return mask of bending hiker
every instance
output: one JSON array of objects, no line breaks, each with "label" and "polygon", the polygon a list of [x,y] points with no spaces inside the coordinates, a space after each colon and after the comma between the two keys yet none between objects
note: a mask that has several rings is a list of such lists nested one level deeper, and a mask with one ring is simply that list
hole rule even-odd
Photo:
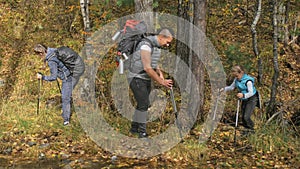
[{"label": "bending hiker", "polygon": [[[80,77],[83,73],[85,68],[84,67],[84,63],[81,57],[75,52],[71,49],[67,47],[61,47],[57,49],[55,48],[50,48],[40,44],[37,44],[34,48],[34,52],[38,54],[40,57],[44,59],[44,62],[47,62],[50,69],[50,76],[45,76],[39,73],[37,74],[37,78],[47,81],[54,81],[58,78],[62,80],[62,86],[61,90],[62,100],[62,116],[64,121],[62,125],[67,125],[70,123],[71,109],[72,92],[74,88],[78,82]],[[66,61],[65,57],[69,59],[69,61]]]},{"label": "bending hiker", "polygon": [[225,92],[233,90],[236,87],[239,91],[236,96],[242,101],[241,109],[242,115],[243,126],[247,129],[244,134],[253,133],[254,131],[254,123],[251,119],[251,116],[257,104],[258,100],[258,92],[255,87],[254,84],[254,78],[246,74],[241,66],[237,65],[232,68],[232,73],[235,77],[234,81],[233,82],[230,86],[228,86],[220,90],[224,90]]},{"label": "bending hiker", "polygon": [[168,47],[173,39],[174,34],[172,30],[166,28],[161,30],[160,30],[156,36],[147,36],[147,40],[143,40],[137,45],[136,52],[134,52],[132,57],[130,61],[130,66],[128,76],[128,80],[130,84],[130,87],[133,92],[135,100],[137,101],[137,105],[133,116],[133,120],[131,126],[130,132],[134,134],[138,134],[140,138],[147,137],[146,127],[147,117],[147,111],[150,103],[149,99],[149,95],[151,90],[151,79],[168,88],[172,87],[173,82],[169,79],[164,79],[163,75],[159,68],[157,64],[161,56],[161,52],[159,48],[164,46]]}]

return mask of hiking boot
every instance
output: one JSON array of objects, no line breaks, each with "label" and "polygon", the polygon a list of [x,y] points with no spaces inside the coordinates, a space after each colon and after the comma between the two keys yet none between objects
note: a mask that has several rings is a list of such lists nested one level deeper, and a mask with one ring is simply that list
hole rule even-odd
[{"label": "hiking boot", "polygon": [[145,132],[139,132],[139,138],[147,138],[148,136],[149,135]]},{"label": "hiking boot", "polygon": [[138,123],[138,131],[141,133],[146,133],[146,123]]},{"label": "hiking boot", "polygon": [[65,126],[69,125],[69,121],[64,121],[63,125]]},{"label": "hiking boot", "polygon": [[130,131],[130,133],[134,134],[138,134],[138,123],[136,122],[132,122],[131,127],[129,131]]},{"label": "hiking boot", "polygon": [[138,134],[138,130],[133,128],[132,128],[128,131],[133,134]]}]

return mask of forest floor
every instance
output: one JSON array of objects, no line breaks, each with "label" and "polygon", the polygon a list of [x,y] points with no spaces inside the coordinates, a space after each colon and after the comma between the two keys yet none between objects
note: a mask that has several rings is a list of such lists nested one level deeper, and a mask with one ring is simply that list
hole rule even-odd
[{"label": "forest floor", "polygon": [[[72,168],[88,168],[92,169],[101,168],[298,168],[300,165],[300,150],[294,146],[299,144],[299,140],[293,145],[283,145],[286,147],[273,147],[277,145],[272,140],[271,135],[267,135],[267,129],[260,128],[255,134],[247,136],[242,135],[242,127],[237,128],[237,134],[236,145],[234,142],[234,129],[233,124],[228,124],[220,123],[217,129],[207,142],[200,144],[198,143],[197,129],[192,130],[190,134],[184,138],[184,140],[169,151],[157,156],[151,157],[145,159],[118,157],[100,148],[83,133],[79,132],[81,136],[76,139],[71,139],[67,133],[73,131],[78,132],[80,126],[75,124],[55,130],[51,129],[33,134],[26,134],[16,128],[2,136],[1,141],[1,146],[2,150],[0,158],[0,167],[24,169],[27,168],[63,168],[67,169]],[[252,141],[260,138],[260,141]],[[265,144],[259,146],[254,144]],[[199,146],[194,145],[199,144]]]}]

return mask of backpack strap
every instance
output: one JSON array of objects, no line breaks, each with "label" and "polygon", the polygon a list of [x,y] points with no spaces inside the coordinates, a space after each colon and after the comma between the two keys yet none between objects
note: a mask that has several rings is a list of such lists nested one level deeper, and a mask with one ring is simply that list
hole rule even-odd
[{"label": "backpack strap", "polygon": [[52,52],[48,58],[45,58],[45,62],[50,60],[57,55],[57,50],[56,50]]},{"label": "backpack strap", "polygon": [[139,43],[140,44],[142,42],[147,42],[150,44],[151,52],[152,55],[153,51],[154,46],[151,40],[145,37],[146,38],[143,38],[136,44],[134,48],[135,50],[133,51],[136,51],[136,49]]},{"label": "backpack strap", "polygon": [[[134,51],[138,50],[137,49],[137,48],[141,42],[148,42],[150,44],[151,52],[151,56],[153,54],[154,50],[153,51],[154,46],[151,40],[145,37],[144,36],[141,40],[136,43],[134,47]],[[129,64],[129,70],[132,71],[132,66],[131,68],[132,61],[132,59],[134,63],[136,61],[132,58],[131,57]]]}]

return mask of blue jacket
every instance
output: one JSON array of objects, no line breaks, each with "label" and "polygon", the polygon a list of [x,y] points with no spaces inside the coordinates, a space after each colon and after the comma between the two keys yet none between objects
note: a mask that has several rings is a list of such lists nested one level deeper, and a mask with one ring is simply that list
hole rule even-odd
[{"label": "blue jacket", "polygon": [[52,48],[48,48],[45,60],[46,61],[48,62],[48,67],[49,65],[51,75],[49,76],[43,76],[42,79],[46,81],[54,81],[58,78],[57,77],[63,80],[67,79],[71,74],[67,67],[59,60],[57,59],[55,51],[58,49]]},{"label": "blue jacket", "polygon": [[244,74],[240,80],[235,79],[237,80],[235,80],[235,85],[241,93],[245,94],[248,93],[247,85],[246,85],[248,81],[251,81],[253,86],[252,85],[253,90],[253,94],[256,94],[256,88],[254,86],[254,78],[246,74]]}]

